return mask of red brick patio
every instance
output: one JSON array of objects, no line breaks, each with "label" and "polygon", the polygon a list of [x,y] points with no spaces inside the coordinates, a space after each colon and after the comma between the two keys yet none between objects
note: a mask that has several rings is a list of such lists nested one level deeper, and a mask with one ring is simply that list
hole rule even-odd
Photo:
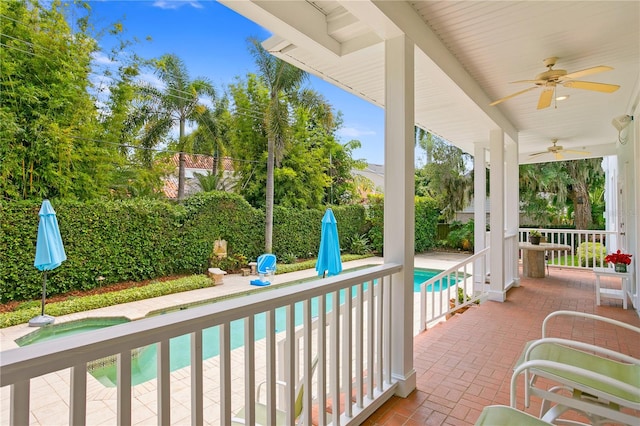
[{"label": "red brick patio", "polygon": [[[373,414],[364,424],[369,425],[473,425],[484,406],[494,404],[509,404],[510,380],[513,367],[526,341],[541,337],[541,325],[545,315],[557,310],[572,310],[600,315],[620,320],[640,327],[640,320],[634,309],[622,310],[622,301],[603,298],[601,306],[596,306],[594,277],[591,271],[552,268],[548,277],[539,279],[522,278],[520,287],[511,289],[505,303],[487,302],[418,335],[414,340],[414,365],[417,375],[417,389],[406,399],[394,397]],[[600,324],[596,326],[589,320],[555,320],[551,326],[551,335],[579,340],[611,348],[640,358],[640,341],[631,332],[618,332]],[[539,415],[540,400],[532,399],[532,406],[525,410],[534,415]],[[618,279],[603,280],[603,286],[621,286]],[[523,409],[522,386],[519,386],[518,408]]]}]

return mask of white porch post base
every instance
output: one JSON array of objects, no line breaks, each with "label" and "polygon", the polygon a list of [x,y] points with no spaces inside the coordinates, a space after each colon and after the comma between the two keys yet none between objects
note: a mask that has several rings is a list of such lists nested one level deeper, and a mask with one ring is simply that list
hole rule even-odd
[{"label": "white porch post base", "polygon": [[417,387],[417,377],[415,369],[411,371],[406,377],[402,377],[395,374],[392,375],[393,379],[397,381],[397,387],[394,395],[405,398]]},{"label": "white porch post base", "polygon": [[520,287],[520,280],[519,276],[515,278],[514,277],[513,283],[513,287]]},{"label": "white porch post base", "polygon": [[488,300],[493,301],[502,302],[506,301],[506,291],[503,291],[489,290],[488,295]]}]

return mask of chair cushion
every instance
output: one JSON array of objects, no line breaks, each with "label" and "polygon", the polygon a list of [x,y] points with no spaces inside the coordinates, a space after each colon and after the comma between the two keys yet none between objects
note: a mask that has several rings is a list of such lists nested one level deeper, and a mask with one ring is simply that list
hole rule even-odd
[{"label": "chair cushion", "polygon": [[552,424],[542,420],[531,415],[508,406],[495,405],[485,407],[475,424],[475,426],[510,426],[514,425],[523,426],[548,426]]},{"label": "chair cushion", "polygon": [[[533,348],[530,358],[532,360],[547,360],[577,367],[607,376],[622,382],[638,387],[640,383],[640,366],[613,360],[555,343],[543,343]],[[538,369],[581,385],[585,388],[595,389],[631,402],[640,403],[640,392],[631,393],[623,391],[619,388],[602,383],[598,380],[576,374],[550,369],[535,367]],[[520,365],[524,360],[524,355],[532,342],[528,342],[516,366]]]}]

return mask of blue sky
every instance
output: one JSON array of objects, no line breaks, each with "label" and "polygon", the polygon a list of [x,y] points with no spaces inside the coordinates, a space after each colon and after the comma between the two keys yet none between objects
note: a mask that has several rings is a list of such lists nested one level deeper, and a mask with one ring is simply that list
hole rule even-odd
[{"label": "blue sky", "polygon": [[[105,28],[117,21],[123,22],[126,39],[137,38],[141,41],[131,49],[145,58],[153,58],[169,53],[175,54],[185,62],[191,78],[204,77],[210,80],[218,89],[222,89],[239,77],[244,77],[248,73],[257,71],[247,47],[247,37],[255,37],[261,41],[267,39],[271,33],[224,6],[212,0],[189,1],[173,0],[115,0],[97,1],[90,2],[94,22],[98,28]],[[352,139],[361,140],[362,147],[354,152],[354,158],[365,158],[369,163],[384,164],[384,117],[382,109],[363,100],[318,78],[312,77],[308,85],[324,95],[336,110],[343,113],[343,127],[338,134],[341,142],[345,143]],[[149,36],[152,41],[146,41]]]}]

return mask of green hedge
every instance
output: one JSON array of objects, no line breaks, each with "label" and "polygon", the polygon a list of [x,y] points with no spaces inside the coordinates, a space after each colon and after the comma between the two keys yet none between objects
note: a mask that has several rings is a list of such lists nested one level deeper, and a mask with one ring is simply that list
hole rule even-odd
[{"label": "green hedge", "polygon": [[[47,293],[53,295],[126,281],[137,281],[183,273],[202,273],[206,271],[215,239],[227,239],[228,254],[254,259],[264,250],[264,213],[252,207],[240,196],[223,192],[210,192],[193,195],[181,205],[166,201],[135,199],[120,201],[96,201],[87,203],[53,200],[68,260],[48,274]],[[38,298],[42,288],[42,273],[33,267],[40,202],[22,201],[18,202],[0,202],[0,303]],[[317,254],[323,211],[278,208],[274,209],[274,253],[278,255],[291,254],[302,259]],[[340,239],[343,247],[352,235],[365,228],[364,208],[360,206],[340,206],[333,209],[339,224]]]},{"label": "green hedge", "polygon": [[[436,237],[439,213],[436,203],[433,199],[426,197],[415,197],[414,201],[415,205],[415,242],[414,251],[418,253],[426,251],[435,247],[437,241]],[[367,220],[369,227],[368,234],[373,250],[379,253],[383,253],[383,240],[384,232],[383,228],[384,220],[384,201],[382,196],[376,195],[369,197],[369,207],[367,213]]]},{"label": "green hedge", "polygon": [[[48,274],[47,293],[53,295],[126,281],[137,281],[185,273],[202,273],[206,271],[215,239],[226,239],[228,254],[252,260],[264,251],[264,213],[252,207],[240,196],[223,192],[208,192],[192,196],[181,205],[169,201],[137,199],[118,201],[96,201],[85,203],[74,201],[51,200],[56,213],[68,260]],[[38,225],[38,213],[41,203],[33,201],[5,202],[0,203],[0,303],[15,300],[37,299],[41,294],[43,274],[33,266]],[[324,210],[304,210],[276,207],[274,211],[274,225],[273,246],[275,255],[303,258],[317,256]],[[332,207],[337,220],[341,247],[347,248],[352,237],[366,233],[376,251],[382,253],[383,219],[383,200],[373,198],[366,217],[365,207],[358,205]],[[434,247],[437,213],[432,200],[416,198],[416,252]]]}]

